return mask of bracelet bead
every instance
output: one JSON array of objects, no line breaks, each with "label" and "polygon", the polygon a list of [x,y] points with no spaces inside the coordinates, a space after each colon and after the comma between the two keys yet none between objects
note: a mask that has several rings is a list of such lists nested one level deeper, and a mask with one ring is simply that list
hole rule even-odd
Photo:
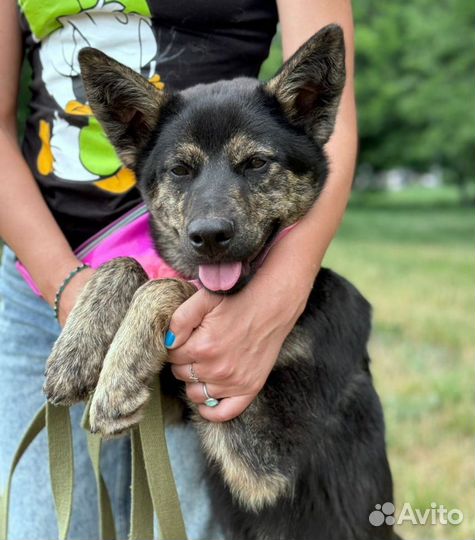
[{"label": "bracelet bead", "polygon": [[59,306],[62,295],[66,287],[73,278],[75,276],[80,272],[85,269],[90,267],[87,263],[82,263],[70,272],[63,281],[57,291],[55,297],[53,307],[55,318],[58,319],[59,313]]}]

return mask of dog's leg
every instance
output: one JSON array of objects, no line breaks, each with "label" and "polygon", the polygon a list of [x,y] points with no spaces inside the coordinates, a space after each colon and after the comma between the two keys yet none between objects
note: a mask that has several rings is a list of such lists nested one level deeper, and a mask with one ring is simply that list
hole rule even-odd
[{"label": "dog's leg", "polygon": [[136,291],[126,315],[107,353],[96,390],[91,405],[90,417],[91,429],[105,436],[118,435],[140,421],[144,404],[148,401],[150,393],[149,387],[155,375],[158,374],[167,358],[167,350],[164,345],[164,336],[174,312],[186,299],[196,292],[196,288],[188,282],[172,279],[150,281],[143,285]]},{"label": "dog's leg", "polygon": [[125,315],[135,292],[148,279],[146,274],[138,262],[131,258],[124,257],[111,260],[96,271],[81,293],[75,306],[69,315],[65,325],[47,361],[44,391],[50,401],[56,404],[69,405],[87,398],[96,387],[104,358],[117,330]]}]

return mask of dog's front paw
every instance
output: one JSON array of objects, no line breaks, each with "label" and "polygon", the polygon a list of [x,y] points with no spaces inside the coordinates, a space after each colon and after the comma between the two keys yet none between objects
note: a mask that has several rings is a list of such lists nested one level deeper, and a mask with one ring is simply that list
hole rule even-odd
[{"label": "dog's front paw", "polygon": [[49,401],[58,405],[69,405],[87,398],[95,389],[106,353],[120,324],[126,313],[134,293],[147,279],[147,275],[136,260],[129,258],[118,258],[110,261],[98,269],[84,288],[68,318],[65,326],[54,346],[46,365],[44,391]]},{"label": "dog's front paw", "polygon": [[90,414],[91,429],[107,437],[122,434],[141,420],[143,407],[148,402],[150,395],[149,387],[167,359],[167,351],[163,342],[163,337],[167,329],[172,315],[179,305],[197,290],[194,286],[186,282],[170,279],[147,282],[138,289],[106,355],[91,405]]},{"label": "dog's front paw", "polygon": [[[91,349],[79,339],[72,339],[70,335],[57,342],[48,360],[45,375],[43,390],[48,400],[55,405],[61,405],[68,406],[80,401],[85,400],[94,389],[99,375],[97,367],[102,364],[104,351],[97,349]],[[87,361],[84,361],[84,355],[87,355]]]},{"label": "dog's front paw", "polygon": [[102,379],[95,392],[91,403],[90,412],[90,426],[92,432],[99,433],[104,437],[111,437],[120,435],[139,423],[142,418],[144,405],[148,402],[150,395],[150,391],[148,387],[137,379],[131,378],[120,378],[120,384],[113,380],[107,380]]}]

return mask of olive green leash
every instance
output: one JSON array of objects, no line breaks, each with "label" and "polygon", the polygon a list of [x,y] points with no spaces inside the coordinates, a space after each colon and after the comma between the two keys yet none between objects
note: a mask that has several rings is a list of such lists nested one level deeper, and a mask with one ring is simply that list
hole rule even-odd
[{"label": "olive green leash", "polygon": [[[162,538],[168,540],[186,540],[186,532],[170,461],[165,436],[165,430],[163,412],[163,405],[159,379],[157,379],[151,393],[151,399],[150,404],[143,419],[139,425],[140,437],[143,450],[144,463],[154,510],[157,516]],[[136,490],[144,486],[135,485]]]},{"label": "olive green leash", "polygon": [[7,480],[6,488],[0,499],[0,540],[6,540],[8,532],[9,502],[12,478],[17,465],[23,455],[37,435],[44,429],[46,422],[46,406],[43,406],[38,412],[27,429],[21,440],[19,445],[14,455]]},{"label": "olive green leash", "polygon": [[74,473],[72,433],[69,409],[65,407],[57,407],[47,403],[46,406],[46,426],[48,439],[49,459],[50,476],[58,526],[59,540],[66,540],[67,538],[71,519],[73,499]]},{"label": "olive green leash", "polygon": [[139,540],[153,538],[153,503],[151,497],[146,474],[142,445],[140,437],[139,429],[135,428],[131,433],[132,453],[131,505],[130,528],[129,540]]},{"label": "olive green leash", "polygon": [[[157,516],[162,540],[186,540],[186,531],[167,450],[165,435],[162,400],[158,378],[152,389],[151,399],[141,423],[131,431],[132,457],[130,540],[153,540],[153,517]],[[39,433],[46,427],[48,438],[50,473],[60,540],[67,540],[72,513],[74,477],[72,432],[68,407],[57,407],[48,403],[41,408],[25,432],[14,456],[8,477],[5,491],[0,500],[0,540],[8,540],[8,519],[11,484],[15,469],[22,456]],[[88,403],[82,423],[87,430],[88,450],[95,477],[98,495],[99,535],[100,540],[115,540],[116,534],[111,502],[100,468],[100,460],[102,441],[100,436],[89,432],[89,405]]]},{"label": "olive green leash", "polygon": [[89,399],[85,409],[82,421],[82,425],[87,433],[87,443],[88,451],[96,482],[98,505],[99,527],[99,536],[100,540],[114,540],[116,537],[116,533],[111,503],[109,495],[100,467],[100,460],[102,444],[102,438],[98,435],[90,432],[89,417],[90,401]]}]

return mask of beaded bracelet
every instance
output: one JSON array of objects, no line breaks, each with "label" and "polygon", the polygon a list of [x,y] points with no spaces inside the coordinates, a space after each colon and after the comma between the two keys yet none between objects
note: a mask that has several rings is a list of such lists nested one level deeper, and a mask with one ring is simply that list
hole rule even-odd
[{"label": "beaded bracelet", "polygon": [[82,263],[70,272],[64,280],[60,286],[55,296],[53,308],[56,319],[58,319],[59,313],[59,304],[63,293],[66,287],[73,278],[76,275],[83,270],[90,267],[87,263]]}]

